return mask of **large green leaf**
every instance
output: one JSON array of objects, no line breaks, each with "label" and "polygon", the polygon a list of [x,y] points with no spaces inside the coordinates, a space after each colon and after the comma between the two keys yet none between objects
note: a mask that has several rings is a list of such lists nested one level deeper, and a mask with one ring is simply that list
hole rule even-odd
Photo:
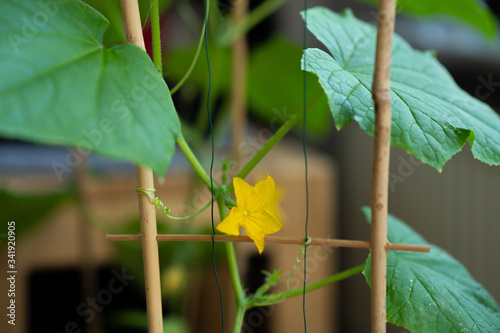
[{"label": "large green leaf", "polygon": [[95,10],[79,1],[72,0],[46,1],[27,0],[21,1],[10,0],[2,4],[0,15],[0,118],[0,136],[45,143],[74,146],[83,150],[97,152],[109,157],[124,159],[151,167],[160,175],[164,175],[174,151],[175,136],[180,135],[180,124],[167,87],[161,75],[144,51],[137,47],[127,44],[105,49],[102,44],[102,36],[108,24],[107,20]]},{"label": "large green leaf", "polygon": [[[494,16],[487,6],[480,1],[476,0],[442,0],[438,1],[434,0],[397,0],[397,9],[421,15],[440,14],[446,14],[459,19],[460,21],[477,28],[488,36],[494,36],[496,32],[496,21]],[[378,0],[359,0],[361,1],[376,4],[380,1]]]},{"label": "large green leaf", "polygon": [[[413,50],[401,37],[394,35],[391,74],[392,124],[392,144],[405,149],[419,159],[439,169],[459,150],[468,139],[472,147],[473,155],[481,161],[491,164],[500,164],[500,118],[490,107],[469,95],[458,87],[449,74],[431,53]],[[374,130],[374,110],[371,92],[375,47],[376,31],[373,26],[355,18],[350,11],[338,14],[319,7],[308,10],[308,28],[328,49],[331,55],[318,49],[308,49],[306,53],[306,69],[316,74],[328,97],[331,111],[337,127],[340,128],[356,120],[364,131],[373,136]]]},{"label": "large green leaf", "polygon": [[[398,251],[389,251],[387,255],[387,320],[391,323],[404,327],[413,332],[500,332],[500,311],[497,304],[485,289],[471,277],[466,268],[447,253],[435,245],[431,245],[431,253],[422,253]],[[393,243],[429,245],[423,238],[408,226],[393,216],[389,215],[388,220],[388,240]],[[371,257],[368,258],[364,273],[368,284],[371,285]],[[371,218],[371,210],[365,206],[363,210],[369,222]]]}]

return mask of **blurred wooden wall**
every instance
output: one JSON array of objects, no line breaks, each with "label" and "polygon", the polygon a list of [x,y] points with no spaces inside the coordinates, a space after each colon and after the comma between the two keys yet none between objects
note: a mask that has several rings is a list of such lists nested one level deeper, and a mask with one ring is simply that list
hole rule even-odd
[{"label": "blurred wooden wall", "polygon": [[[105,233],[110,232],[120,223],[137,215],[137,196],[135,192],[135,174],[114,178],[102,178],[88,177],[84,190],[94,221],[98,221],[99,227],[83,223],[73,204],[68,203],[50,215],[42,225],[17,241],[17,262],[18,266],[16,304],[16,326],[14,332],[5,320],[0,321],[0,332],[26,333],[29,327],[28,280],[31,273],[38,269],[77,267],[91,271],[99,266],[112,264],[114,260],[113,245],[105,240]],[[269,174],[274,178],[283,198],[281,206],[286,215],[282,230],[276,236],[303,237],[305,216],[304,164],[300,147],[282,143],[271,152],[247,179],[251,185]],[[309,153],[310,209],[310,237],[337,237],[337,189],[336,168],[332,160],[316,153]],[[248,332],[261,332],[264,326],[271,332],[292,332],[302,325],[302,297],[296,298],[253,313],[248,318],[245,328]],[[163,184],[158,184],[157,194],[172,210],[172,215],[184,215],[190,209],[185,202],[188,197],[198,207],[208,202],[209,192],[197,188],[194,197],[189,194],[190,176],[180,168],[174,168]],[[338,303],[338,292],[334,285],[307,295],[308,327],[312,332],[336,332]],[[202,298],[195,302],[201,307],[189,318],[194,329],[200,332],[220,332],[220,320],[218,296],[215,282],[206,280],[197,293]],[[313,282],[337,272],[338,261],[337,251],[329,248],[313,247],[309,249],[308,266],[308,282]],[[300,250],[300,246],[267,244],[263,255],[268,259],[269,269],[278,268],[283,270],[282,282],[275,290],[285,291],[287,286],[283,283],[293,269],[293,264]],[[42,174],[29,176],[23,175],[0,175],[3,185],[13,190],[28,192],[41,192],[61,186]],[[234,304],[231,285],[227,270],[220,264],[220,271],[224,297],[227,327],[232,327],[232,320]],[[238,244],[237,249],[241,275],[246,276],[248,258],[258,253],[253,244]],[[299,287],[304,269],[299,265],[299,271],[291,279],[291,288]],[[196,224],[209,222],[209,209],[191,222]],[[49,316],[58,315],[47,308],[37,309]],[[95,295],[96,290],[82,290],[84,297]],[[6,290],[6,279],[0,279],[0,290]],[[0,306],[4,309],[6,297],[2,294]],[[62,331],[64,327],[54,327],[52,331]],[[97,320],[92,328],[97,329]],[[4,252],[0,257],[7,258]],[[63,292],[54,289],[53,293]]]}]

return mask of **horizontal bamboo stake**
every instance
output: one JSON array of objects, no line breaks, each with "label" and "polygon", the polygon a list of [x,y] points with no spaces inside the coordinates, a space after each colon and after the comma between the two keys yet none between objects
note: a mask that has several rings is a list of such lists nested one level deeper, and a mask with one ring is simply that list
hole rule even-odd
[{"label": "horizontal bamboo stake", "polygon": [[[347,240],[337,239],[329,239],[311,238],[311,245],[324,245],[334,247],[362,248],[366,249],[370,249],[370,242],[366,241]],[[157,241],[183,241],[206,242],[212,242],[212,235],[171,234],[157,234]],[[418,252],[430,252],[430,246],[402,244],[395,244],[387,243],[387,250],[392,250]],[[265,237],[265,241],[268,243],[283,244],[296,244],[300,245],[304,243],[304,238]],[[254,242],[247,236],[215,235],[213,240],[216,242]],[[140,235],[118,235],[107,235],[106,239],[110,241],[140,241]]]}]

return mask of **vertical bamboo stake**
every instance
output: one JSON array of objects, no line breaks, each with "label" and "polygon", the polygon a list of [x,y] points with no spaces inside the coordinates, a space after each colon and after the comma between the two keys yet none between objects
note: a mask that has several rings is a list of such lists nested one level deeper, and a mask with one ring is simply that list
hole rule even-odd
[{"label": "vertical bamboo stake", "polygon": [[[78,214],[78,234],[80,242],[81,257],[80,261],[82,265],[83,277],[82,295],[93,295],[97,293],[97,288],[95,278],[95,268],[94,264],[95,260],[94,255],[92,237],[89,227],[91,223],[91,215],[89,209],[88,196],[86,195],[87,171],[87,160],[86,156],[81,156],[79,150],[73,149],[73,153],[81,157],[82,159],[80,163],[76,165],[74,182],[76,199],[76,203]],[[101,327],[100,316],[96,316],[95,319],[88,323],[88,331],[96,331]]]},{"label": "vertical bamboo stake", "polygon": [[[244,140],[245,136],[246,116],[246,102],[247,80],[247,74],[248,54],[246,37],[243,33],[232,45],[232,83],[230,108],[232,116],[232,152],[233,158],[237,163],[241,162],[241,154],[239,150],[240,145]],[[233,16],[235,26],[244,19],[248,11],[248,0],[233,0],[234,7]]]},{"label": "vertical bamboo stake", "polygon": [[[139,195],[139,204],[141,231],[141,241],[143,249],[143,256],[147,310],[148,328],[148,333],[163,333],[163,328],[162,307],[159,263],[158,246],[156,238],[157,234],[155,206],[150,201],[148,197],[143,195]],[[142,28],[137,0],[121,0],[124,24],[127,42],[131,43],[145,50],[144,42],[142,32]],[[154,181],[152,169],[140,166],[137,166],[137,178],[139,187],[147,189],[154,189]]]},{"label": "vertical bamboo stake", "polygon": [[372,89],[372,94],[375,106],[375,131],[371,203],[372,212],[371,239],[372,256],[371,267],[371,307],[372,311],[371,320],[372,332],[377,333],[386,332],[386,280],[387,258],[387,230],[388,196],[389,165],[390,155],[391,121],[390,76],[390,68],[392,48],[392,38],[394,30],[395,12],[395,0],[380,0],[377,30],[377,40],[374,75]]}]

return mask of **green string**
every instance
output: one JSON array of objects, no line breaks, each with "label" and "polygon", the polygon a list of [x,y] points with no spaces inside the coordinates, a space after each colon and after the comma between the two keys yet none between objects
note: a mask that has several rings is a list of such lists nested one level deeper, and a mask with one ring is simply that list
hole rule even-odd
[{"label": "green string", "polygon": [[[304,58],[303,79],[303,147],[305,170],[306,204],[305,234],[306,243],[311,240],[308,235],[309,213],[309,195],[308,172],[308,165],[306,145],[306,121],[307,99],[306,92],[307,94],[306,77],[307,59],[306,55],[307,49],[307,18],[308,0],[304,0],[304,16],[303,39]],[[307,333],[306,304],[306,296],[307,262],[307,246],[304,246],[304,261],[303,294],[303,310],[304,332]]]},{"label": "green string", "polygon": [[213,173],[213,169],[215,156],[214,151],[214,132],[212,119],[210,109],[210,97],[212,78],[208,46],[208,25],[209,3],[210,0],[206,0],[206,7],[205,18],[204,27],[205,25],[204,34],[205,48],[208,71],[208,88],[207,99],[206,103],[211,135],[211,163],[210,167],[211,211],[212,240],[212,260],[214,272],[218,288],[220,300],[221,314],[222,329],[222,333],[224,333],[224,312],[222,294],[220,283],[218,277],[216,266],[215,257],[215,242],[214,238],[215,234],[214,217],[214,208],[213,204],[214,198]]}]

